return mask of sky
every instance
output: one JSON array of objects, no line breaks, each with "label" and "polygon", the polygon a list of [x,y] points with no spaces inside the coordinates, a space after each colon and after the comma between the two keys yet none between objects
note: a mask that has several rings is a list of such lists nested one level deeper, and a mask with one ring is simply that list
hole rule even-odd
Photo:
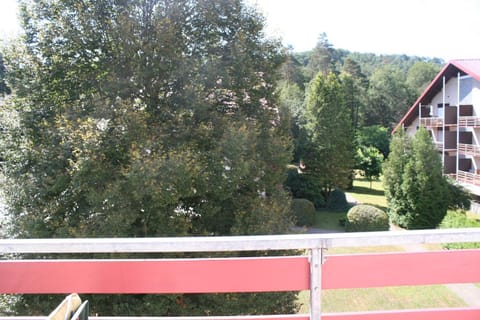
[{"label": "sky", "polygon": [[[331,44],[336,48],[357,52],[383,54],[402,54],[433,58],[437,57],[447,61],[453,59],[480,58],[480,28],[477,23],[480,18],[480,0],[245,0],[255,6],[265,15],[267,23],[267,34],[272,37],[280,37],[285,45],[289,45],[297,52],[310,50],[314,48],[321,33],[325,32]],[[16,0],[0,0],[0,38],[7,38],[19,32],[16,8]]]}]

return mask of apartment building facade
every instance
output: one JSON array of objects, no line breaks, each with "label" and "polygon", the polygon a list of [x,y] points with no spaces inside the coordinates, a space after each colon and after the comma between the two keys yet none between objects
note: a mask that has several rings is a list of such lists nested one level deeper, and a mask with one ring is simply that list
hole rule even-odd
[{"label": "apartment building facade", "polygon": [[428,129],[435,144],[441,154],[444,174],[451,176],[473,194],[475,198],[480,199],[480,59],[470,59],[466,60],[453,60],[446,64],[407,112],[393,131],[404,129],[408,135],[413,136],[421,125]]}]

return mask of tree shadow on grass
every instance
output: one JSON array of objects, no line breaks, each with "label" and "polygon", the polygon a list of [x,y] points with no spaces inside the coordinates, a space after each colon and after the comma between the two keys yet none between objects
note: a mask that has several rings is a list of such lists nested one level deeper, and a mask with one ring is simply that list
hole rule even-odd
[{"label": "tree shadow on grass", "polygon": [[384,196],[384,192],[383,190],[371,189],[367,187],[359,186],[355,186],[352,188],[352,192],[363,194],[371,195],[376,196]]}]

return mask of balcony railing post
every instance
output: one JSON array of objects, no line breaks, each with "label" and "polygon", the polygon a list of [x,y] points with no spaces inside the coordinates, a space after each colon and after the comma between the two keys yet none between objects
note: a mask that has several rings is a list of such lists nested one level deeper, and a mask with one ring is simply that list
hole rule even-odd
[{"label": "balcony railing post", "polygon": [[321,299],[322,287],[322,269],[324,248],[312,248],[310,251],[310,320],[320,320],[322,316],[321,313],[321,307],[322,303]]}]

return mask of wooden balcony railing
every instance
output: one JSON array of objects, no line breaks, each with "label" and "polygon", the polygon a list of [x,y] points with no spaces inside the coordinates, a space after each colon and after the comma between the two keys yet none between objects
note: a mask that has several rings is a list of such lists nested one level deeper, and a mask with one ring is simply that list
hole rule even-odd
[{"label": "wooden balcony railing", "polygon": [[426,118],[421,118],[421,124],[426,127],[442,127],[443,125],[443,118],[437,117],[424,117]]},{"label": "wooden balcony railing", "polygon": [[[480,282],[480,250],[464,250],[344,255],[327,255],[325,250],[330,248],[462,242],[480,242],[480,228],[464,229],[328,234],[234,237],[102,239],[58,239],[0,240],[0,252],[9,257],[27,253],[71,253],[200,252],[286,250],[297,249],[307,250],[308,254],[299,256],[230,258],[123,260],[23,260],[8,259],[0,261],[0,293],[12,294],[85,293],[115,294],[138,293],[191,293],[293,291],[310,290],[310,314],[208,317],[89,317],[95,320],[130,320],[134,319],[165,320],[189,320],[200,319],[223,320],[377,320],[384,319],[405,320],[430,319],[443,320],[452,319],[461,320],[480,319],[480,308],[465,308],[385,311],[345,313],[321,313],[321,292],[325,289],[350,288]],[[16,319],[45,319],[40,317],[16,317]]]},{"label": "wooden balcony railing", "polygon": [[476,145],[468,144],[458,144],[458,151],[461,153],[466,155],[470,155],[476,157],[480,157],[480,146]]},{"label": "wooden balcony railing", "polygon": [[459,117],[459,121],[458,125],[461,127],[480,127],[480,117],[472,116],[461,116],[463,117]]},{"label": "wooden balcony railing", "polygon": [[478,174],[462,171],[458,171],[456,176],[456,180],[461,183],[469,184],[471,185],[480,186],[480,174]]}]

